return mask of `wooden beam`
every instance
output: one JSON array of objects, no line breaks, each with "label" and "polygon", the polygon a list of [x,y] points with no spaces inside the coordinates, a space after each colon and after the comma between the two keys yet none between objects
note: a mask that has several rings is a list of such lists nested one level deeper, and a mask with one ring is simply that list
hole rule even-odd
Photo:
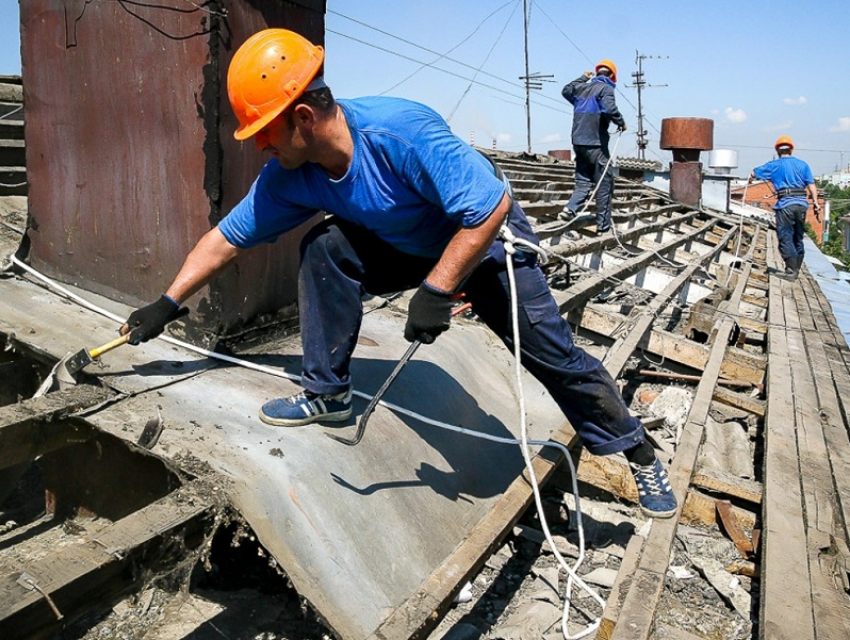
[{"label": "wooden beam", "polygon": [[79,425],[73,425],[62,420],[67,416],[83,409],[91,407],[103,402],[114,394],[101,387],[90,385],[78,385],[65,390],[59,391],[36,398],[24,400],[16,404],[0,407],[0,470],[32,460],[37,456],[62,447],[69,443],[69,439],[77,440],[88,437],[85,429]]},{"label": "wooden beam", "polygon": [[591,298],[607,288],[611,288],[611,282],[622,281],[641,271],[657,259],[658,254],[663,254],[676,248],[703,234],[717,222],[712,220],[704,226],[690,233],[677,237],[656,249],[646,250],[640,254],[624,261],[618,265],[599,273],[587,275],[576,284],[565,290],[553,291],[553,295],[559,306],[560,312],[563,314],[576,307],[584,304]]},{"label": "wooden beam", "polygon": [[698,467],[695,471],[691,481],[692,485],[710,491],[743,500],[751,504],[755,507],[761,504],[763,491],[760,482],[737,477],[727,472],[703,467]]},{"label": "wooden beam", "polygon": [[[24,640],[44,636],[90,611],[107,609],[142,584],[144,576],[172,570],[184,556],[187,547],[198,546],[203,540],[202,532],[209,532],[213,522],[210,505],[197,488],[185,487],[100,531],[81,543],[64,547],[44,559],[21,566],[19,571],[0,577],[0,636],[5,640]],[[137,570],[142,562],[145,571]]]},{"label": "wooden beam", "polygon": [[[547,251],[556,256],[563,258],[576,255],[589,253],[618,245],[617,238],[609,236],[600,238],[592,238],[585,240],[554,245],[547,247]],[[693,211],[680,215],[664,219],[651,223],[643,224],[626,231],[617,231],[621,242],[627,242],[634,238],[638,238],[650,232],[666,229],[696,217],[700,212]]]},{"label": "wooden beam", "polygon": [[[527,471],[514,481],[490,511],[469,533],[465,539],[458,547],[423,583],[419,590],[393,611],[371,635],[369,640],[403,640],[426,637],[438,622],[442,613],[450,606],[454,597],[463,584],[478,571],[497,548],[522,514],[534,499],[532,489],[526,477]],[[563,458],[558,449],[546,446],[532,461],[535,474],[540,484],[544,484]],[[569,424],[564,424],[553,434],[551,439],[568,447],[577,440],[575,434]]]},{"label": "wooden beam", "polygon": [[[781,640],[813,640],[815,635],[802,495],[800,485],[800,470],[796,444],[791,364],[787,341],[786,322],[780,278],[771,277],[768,338],[771,356],[767,382],[768,400],[765,428],[763,523],[761,546],[761,588],[760,637]],[[769,263],[779,264],[773,249],[774,241],[770,243]]]},{"label": "wooden beam", "polygon": [[[711,351],[710,347],[687,339],[683,336],[662,330],[654,329],[639,341],[638,347],[658,358],[672,361],[702,372],[707,365]],[[756,385],[763,384],[767,364],[764,358],[735,347],[730,347],[721,366],[721,376],[726,379],[746,381]],[[603,336],[614,336],[630,324],[630,318],[601,309],[589,303],[584,308],[573,310],[567,318],[573,324]]]},{"label": "wooden beam", "polygon": [[[677,516],[666,520],[655,520],[644,546],[644,551],[635,573],[635,580],[625,599],[619,620],[611,640],[648,640],[652,627],[654,616],[662,591],[678,521]],[[699,453],[713,393],[725,355],[728,338],[735,325],[730,317],[721,315],[716,332],[716,338],[709,361],[691,407],[669,475],[671,485],[679,500],[678,516],[682,513],[683,505]],[[743,269],[729,306],[734,309],[739,304],[751,267],[748,263]]]},{"label": "wooden beam", "polygon": [[[615,380],[619,377],[632,354],[651,328],[657,316],[667,305],[670,301],[690,279],[694,272],[717,255],[725,243],[721,243],[713,250],[702,256],[698,261],[693,263],[676,278],[669,283],[662,292],[655,297],[635,323],[629,332],[618,339],[606,355],[603,364]],[[726,237],[731,236],[735,231],[730,231]]]}]

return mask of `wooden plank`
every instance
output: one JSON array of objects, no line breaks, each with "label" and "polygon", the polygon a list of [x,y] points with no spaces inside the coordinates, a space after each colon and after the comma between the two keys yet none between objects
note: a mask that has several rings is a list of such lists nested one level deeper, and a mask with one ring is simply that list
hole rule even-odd
[{"label": "wooden plank", "polygon": [[553,296],[558,304],[561,313],[564,314],[575,308],[584,304],[591,298],[611,286],[611,282],[625,280],[645,268],[657,259],[658,254],[664,254],[692,240],[705,232],[717,222],[711,221],[702,227],[688,234],[678,237],[655,249],[648,250],[600,273],[589,274],[574,285],[565,290],[553,290]]},{"label": "wooden plank", "polygon": [[814,328],[808,313],[799,314],[793,291],[800,289],[796,283],[783,284],[784,293],[783,297],[788,355],[791,363],[793,406],[794,406],[798,455],[799,459],[804,500],[804,511],[807,527],[831,533],[835,516],[834,507],[835,497],[827,449],[819,419],[817,398],[802,331]]},{"label": "wooden plank", "polygon": [[732,509],[732,505],[727,501],[717,501],[717,510],[720,524],[737,548],[742,558],[746,559],[751,557],[754,552],[753,544],[743,530]]},{"label": "wooden plank", "polygon": [[847,549],[845,545],[838,546],[834,537],[824,532],[810,529],[808,533],[808,545],[809,561],[812,581],[811,586],[817,640],[847,640],[850,636],[850,598],[844,589],[844,582],[847,578],[848,558]]},{"label": "wooden plank", "polygon": [[766,406],[765,402],[746,394],[737,392],[719,386],[715,389],[714,396],[714,400],[726,405],[747,411],[760,417],[764,417],[766,412]]},{"label": "wooden plank", "polygon": [[[791,381],[791,365],[788,352],[781,279],[771,276],[769,296],[769,326],[768,339],[771,357],[768,373],[768,409],[765,423],[764,486],[762,513],[763,525],[761,541],[760,619],[759,632],[761,640],[814,640],[814,626],[802,498],[794,428],[793,391]],[[770,234],[768,262],[778,264],[775,252],[775,234]]]},{"label": "wooden plank", "polygon": [[142,583],[143,572],[131,569],[143,561],[145,570],[153,573],[172,571],[188,547],[199,545],[204,540],[198,533],[212,526],[211,508],[198,490],[184,488],[113,524],[80,544],[64,547],[46,558],[21,567],[20,571],[0,577],[0,636],[5,640],[23,640],[44,636],[85,613],[110,607]]},{"label": "wooden plank", "polygon": [[[389,615],[370,637],[371,640],[397,640],[426,637],[439,621],[442,613],[451,605],[453,597],[466,581],[474,575],[499,545],[534,498],[532,489],[526,477],[527,471],[512,483],[492,509],[470,532],[466,538],[450,556],[427,578],[416,592]],[[553,447],[545,447],[531,460],[535,475],[542,486],[564,457]],[[551,439],[568,447],[577,440],[569,424],[564,424],[553,434]]]},{"label": "wooden plank", "polygon": [[[704,371],[711,352],[711,347],[691,341],[681,335],[658,329],[654,329],[638,343],[639,348],[657,357],[690,367],[699,371]],[[721,367],[721,377],[731,380],[745,381],[757,385],[763,384],[767,362],[766,358],[731,346]],[[630,320],[625,316],[602,309],[592,304],[570,312],[568,320],[582,329],[586,329],[602,336],[613,336],[630,324]]]},{"label": "wooden plank", "polygon": [[[611,640],[649,640],[654,616],[662,591],[678,521],[678,516],[665,520],[655,520],[644,546],[644,551],[635,574],[635,580],[625,599],[619,620]],[[677,452],[669,473],[671,486],[679,499],[679,516],[683,508],[682,500],[687,491],[699,453],[713,393],[726,352],[726,344],[735,322],[725,314],[721,314],[717,327],[715,343],[706,369],[688,416]],[[752,265],[748,263],[743,270],[728,307],[735,308],[739,305]]]},{"label": "wooden plank", "polygon": [[65,446],[70,438],[77,440],[87,437],[83,426],[63,422],[63,418],[76,412],[102,403],[114,394],[101,387],[90,385],[79,385],[68,389],[47,394],[38,398],[24,400],[16,404],[0,407],[0,469],[4,469],[21,463],[31,461],[37,456]]},{"label": "wooden plank", "polygon": [[[656,295],[628,333],[618,339],[605,356],[603,364],[614,379],[618,379],[632,354],[650,329],[657,316],[667,305],[670,301],[690,279],[694,272],[716,256],[726,242],[721,242],[715,249],[707,253],[690,265],[676,278],[670,282],[660,294]],[[724,239],[732,235],[735,230],[731,230]]]},{"label": "wooden plank", "polygon": [[839,396],[836,390],[840,380],[850,381],[850,370],[842,365],[842,361],[828,359],[824,345],[824,338],[829,339],[828,333],[817,330],[817,320],[824,321],[819,301],[812,294],[806,295],[801,287],[795,287],[795,297],[798,307],[807,309],[811,312],[804,336],[807,352],[814,378],[813,385],[817,400],[817,420],[823,434],[829,454],[828,460],[831,471],[830,478],[834,486],[837,514],[832,533],[845,540],[850,539],[850,530],[847,525],[850,514],[850,442],[846,424],[841,411]]},{"label": "wooden plank", "polygon": [[691,482],[695,486],[744,500],[754,505],[760,505],[762,498],[762,486],[759,482],[738,477],[721,470],[698,467],[693,476]]},{"label": "wooden plank", "polygon": [[[591,253],[609,247],[617,246],[617,239],[610,237],[594,238],[577,242],[570,242],[547,247],[547,251],[554,256],[564,258],[575,255]],[[664,229],[670,229],[679,224],[698,216],[699,211],[693,211],[668,218],[663,218],[654,222],[640,225],[626,231],[617,232],[621,242],[627,242],[647,234]],[[675,208],[682,208],[678,204]]]},{"label": "wooden plank", "polygon": [[606,602],[596,640],[610,640],[611,636],[616,625],[625,595],[630,588],[632,576],[636,569],[641,555],[644,539],[638,535],[633,535],[628,543],[613,586]]}]

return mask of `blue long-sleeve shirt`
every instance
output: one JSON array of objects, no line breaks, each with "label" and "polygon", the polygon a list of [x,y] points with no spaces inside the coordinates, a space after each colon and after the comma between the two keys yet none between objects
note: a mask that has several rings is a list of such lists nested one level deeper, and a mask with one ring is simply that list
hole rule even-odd
[{"label": "blue long-sleeve shirt", "polygon": [[590,80],[583,75],[563,87],[562,96],[574,106],[572,130],[572,145],[607,147],[610,137],[608,131],[609,124],[612,122],[621,127],[625,125],[625,120],[617,107],[614,93],[615,83],[605,76],[597,76]]}]

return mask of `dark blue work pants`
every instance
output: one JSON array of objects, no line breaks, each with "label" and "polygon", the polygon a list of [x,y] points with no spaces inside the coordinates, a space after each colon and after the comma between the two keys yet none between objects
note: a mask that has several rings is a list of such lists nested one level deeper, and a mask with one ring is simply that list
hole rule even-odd
[{"label": "dark blue work pants", "polygon": [[805,220],[807,207],[800,204],[794,204],[775,210],[777,232],[780,255],[786,260],[798,258],[802,259],[804,255],[804,246],[803,239],[805,232]]},{"label": "dark blue work pants", "polygon": [[606,147],[577,145],[574,147],[575,157],[575,189],[567,205],[568,209],[577,213],[589,196],[596,184],[600,183],[595,196],[597,227],[598,231],[607,231],[611,225],[611,201],[613,192],[614,178],[611,168],[604,172],[609,160],[609,154]]},{"label": "dark blue work pants", "polygon": [[[321,394],[336,394],[345,391],[351,384],[349,365],[357,340],[362,318],[361,296],[365,293],[379,295],[418,287],[436,263],[435,259],[412,256],[398,251],[363,228],[332,217],[311,229],[302,241],[299,297],[303,360],[302,384],[305,389]],[[599,361],[574,345],[570,327],[560,314],[534,254],[518,253],[514,257],[520,311],[519,316],[522,363],[547,389],[591,452],[598,455],[605,455],[633,447],[644,440],[643,424],[631,416],[613,380]],[[474,312],[513,350],[510,292],[503,248],[497,240],[486,257],[463,286],[467,301],[472,303]]]}]

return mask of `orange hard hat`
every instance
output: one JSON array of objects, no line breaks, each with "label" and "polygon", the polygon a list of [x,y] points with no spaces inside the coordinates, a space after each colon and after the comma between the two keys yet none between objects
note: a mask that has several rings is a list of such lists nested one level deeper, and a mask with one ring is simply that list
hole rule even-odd
[{"label": "orange hard hat", "polygon": [[612,75],[611,80],[616,83],[617,79],[617,70],[616,66],[613,61],[608,59],[604,59],[597,64],[594,71],[598,74],[600,67],[606,67],[611,71]]},{"label": "orange hard hat", "polygon": [[786,136],[780,136],[777,140],[774,146],[775,150],[778,150],[782,146],[789,146],[793,152],[794,146],[793,142],[790,137]]},{"label": "orange hard hat", "polygon": [[228,70],[227,87],[230,103],[239,121],[239,126],[233,136],[238,140],[244,140],[254,135],[286,109],[291,103],[301,95],[320,70],[324,57],[323,47],[313,44],[297,33],[284,29],[266,29],[255,34],[243,43],[235,53]]}]

